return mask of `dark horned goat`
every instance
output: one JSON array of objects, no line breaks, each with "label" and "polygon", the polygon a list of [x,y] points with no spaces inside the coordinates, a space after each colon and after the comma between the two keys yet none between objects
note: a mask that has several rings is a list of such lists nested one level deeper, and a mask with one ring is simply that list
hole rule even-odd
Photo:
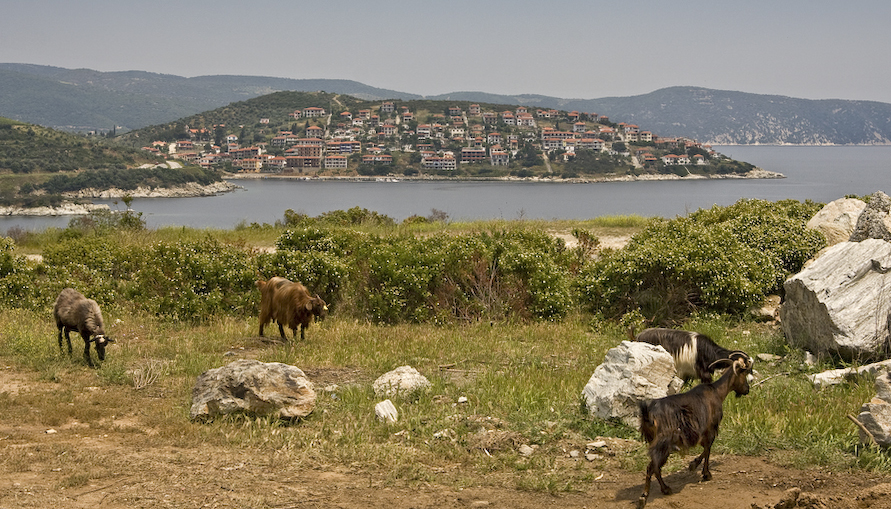
[{"label": "dark horned goat", "polygon": [[710,366],[718,360],[731,358],[732,353],[744,353],[726,349],[717,344],[705,334],[695,332],[665,328],[648,328],[635,337],[633,329],[629,330],[628,334],[632,341],[639,341],[661,346],[673,357],[678,377],[686,381],[697,378],[703,383],[711,383],[713,370]]},{"label": "dark horned goat", "polygon": [[698,445],[703,447],[703,452],[689,464],[689,470],[693,471],[702,463],[702,477],[706,482],[712,478],[709,468],[709,458],[711,446],[718,434],[718,428],[723,416],[723,402],[732,390],[738,397],[749,393],[748,377],[752,370],[753,360],[742,352],[733,352],[731,358],[719,360],[710,369],[729,367],[716,382],[699,384],[687,392],[639,403],[640,414],[640,431],[648,446],[649,463],[643,492],[636,506],[640,509],[646,505],[650,489],[651,481],[654,474],[663,494],[668,495],[672,492],[662,479],[661,470],[672,451],[685,451]]},{"label": "dark horned goat", "polygon": [[54,305],[53,314],[58,330],[58,344],[61,352],[63,331],[67,343],[69,356],[72,352],[72,346],[70,338],[70,331],[79,332],[85,342],[84,351],[84,357],[89,367],[94,367],[90,354],[90,343],[94,343],[99,361],[104,360],[106,343],[115,342],[105,334],[102,313],[96,301],[87,298],[79,292],[71,288],[65,288],[60,293]]}]

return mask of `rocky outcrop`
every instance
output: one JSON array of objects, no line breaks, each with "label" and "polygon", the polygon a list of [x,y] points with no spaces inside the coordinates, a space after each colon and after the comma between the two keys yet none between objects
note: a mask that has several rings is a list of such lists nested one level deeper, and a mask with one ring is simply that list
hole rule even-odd
[{"label": "rocky outcrop", "polygon": [[848,241],[853,233],[861,214],[866,207],[866,203],[861,200],[853,198],[843,198],[828,203],[813,217],[807,223],[807,227],[821,232],[826,238],[829,246]]},{"label": "rocky outcrop", "polygon": [[838,354],[849,360],[885,358],[889,351],[889,321],[891,317],[891,278],[891,243],[876,239],[868,239],[861,242],[843,242],[827,249],[800,272],[784,283],[786,298],[779,314],[786,338],[790,345],[819,354]]},{"label": "rocky outcrop", "polygon": [[639,423],[638,401],[659,398],[678,392],[684,382],[677,377],[673,358],[663,347],[641,342],[622,341],[620,345],[608,351],[603,363],[597,367],[581,393],[590,414],[601,419],[619,419],[630,426],[637,427]]},{"label": "rocky outcrop", "polygon": [[856,225],[849,239],[851,242],[858,242],[868,239],[881,239],[887,241],[891,241],[891,217],[889,217],[889,211],[891,211],[891,197],[880,191],[870,195],[870,198],[865,208],[858,218]]},{"label": "rocky outcrop", "polygon": [[313,385],[301,370],[293,366],[281,363],[264,363],[254,360],[243,359],[233,362],[226,366],[209,370],[199,376],[193,389],[193,401],[190,411],[190,418],[194,420],[203,420],[230,413],[244,413],[252,415],[271,415],[284,419],[303,418],[310,414],[315,406],[316,397]]}]

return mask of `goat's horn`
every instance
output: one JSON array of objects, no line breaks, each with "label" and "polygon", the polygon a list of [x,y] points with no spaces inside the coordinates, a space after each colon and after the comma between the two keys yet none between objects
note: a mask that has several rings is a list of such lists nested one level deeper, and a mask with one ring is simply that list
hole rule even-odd
[{"label": "goat's horn", "polygon": [[711,371],[718,369],[724,368],[733,365],[734,361],[728,358],[729,359],[721,359],[717,360],[710,364],[708,369]]}]

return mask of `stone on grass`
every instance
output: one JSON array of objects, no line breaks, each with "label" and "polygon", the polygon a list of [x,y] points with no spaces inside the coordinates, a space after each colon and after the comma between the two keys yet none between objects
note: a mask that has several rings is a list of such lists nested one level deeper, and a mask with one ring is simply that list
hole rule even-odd
[{"label": "stone on grass", "polygon": [[840,384],[857,377],[867,375],[875,375],[885,371],[891,370],[891,360],[886,360],[857,367],[834,369],[811,375],[806,375],[810,380],[816,389],[821,389],[825,387]]},{"label": "stone on grass", "polygon": [[683,386],[683,381],[677,377],[673,358],[663,347],[641,342],[622,341],[620,345],[609,350],[603,363],[597,367],[584,388],[582,395],[590,414],[601,419],[619,419],[628,425],[636,427],[639,425],[639,401],[659,398],[676,393]]},{"label": "stone on grass", "polygon": [[373,382],[373,386],[374,394],[378,397],[412,397],[430,388],[431,384],[427,378],[422,375],[415,369],[410,366],[402,366],[381,376]]},{"label": "stone on grass", "polygon": [[308,380],[302,370],[293,366],[281,363],[265,363],[254,360],[242,359],[219,368],[208,370],[199,376],[194,387],[190,416],[192,420],[207,419],[231,413],[243,413],[251,415],[270,415],[284,419],[293,419],[306,417],[314,410],[316,397],[312,382]]},{"label": "stone on grass", "polygon": [[389,423],[394,423],[398,421],[398,412],[391,400],[387,399],[375,405],[375,414],[379,420]]}]

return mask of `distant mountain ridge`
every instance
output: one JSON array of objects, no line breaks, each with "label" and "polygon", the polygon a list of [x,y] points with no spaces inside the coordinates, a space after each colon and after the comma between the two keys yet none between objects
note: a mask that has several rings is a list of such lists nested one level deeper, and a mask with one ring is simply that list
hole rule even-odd
[{"label": "distant mountain ridge", "polygon": [[365,100],[408,100],[471,101],[498,104],[512,104],[609,115],[612,121],[632,123],[661,136],[683,136],[714,144],[891,144],[891,104],[871,101],[839,100],[814,100],[692,87],[672,87],[637,96],[590,99],[565,99],[540,95],[503,95],[472,91],[426,96],[372,87],[355,81],[331,79],[296,79],[255,76],[202,76],[191,78],[140,71],[106,72],[25,64],[0,63],[0,116],[60,129],[108,131],[115,127],[127,130],[163,123],[244,100],[279,91],[321,91],[352,96]]}]

